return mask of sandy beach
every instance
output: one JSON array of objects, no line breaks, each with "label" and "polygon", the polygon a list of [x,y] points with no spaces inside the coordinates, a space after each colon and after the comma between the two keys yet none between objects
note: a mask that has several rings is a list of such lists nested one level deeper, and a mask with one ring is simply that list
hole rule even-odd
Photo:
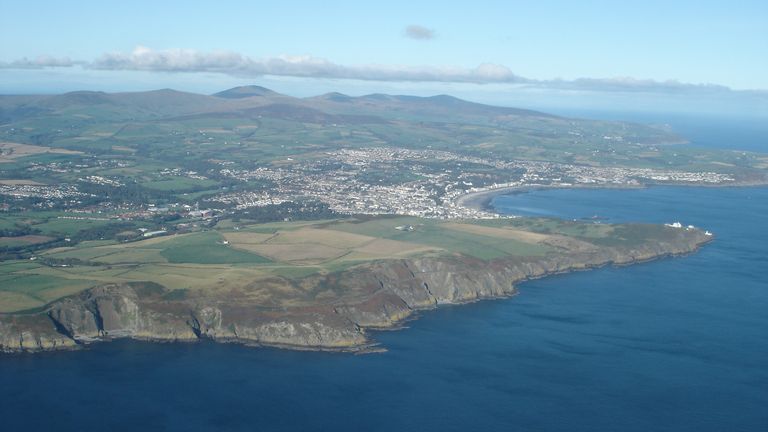
[{"label": "sandy beach", "polygon": [[636,189],[648,187],[644,185],[632,186],[634,185],[593,185],[527,185],[523,186],[505,187],[468,193],[460,196],[455,199],[456,204],[465,207],[478,210],[493,211],[491,203],[494,197],[501,195],[508,195],[546,189],[583,189],[587,188],[602,189]]}]

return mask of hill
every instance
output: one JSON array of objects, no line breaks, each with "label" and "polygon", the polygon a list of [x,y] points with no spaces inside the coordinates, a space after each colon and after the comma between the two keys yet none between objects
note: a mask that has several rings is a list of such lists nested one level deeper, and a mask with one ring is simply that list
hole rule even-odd
[{"label": "hill", "polygon": [[260,86],[252,85],[247,86],[240,86],[216,93],[212,95],[220,98],[235,99],[254,97],[268,97],[277,96],[280,94],[268,89]]}]

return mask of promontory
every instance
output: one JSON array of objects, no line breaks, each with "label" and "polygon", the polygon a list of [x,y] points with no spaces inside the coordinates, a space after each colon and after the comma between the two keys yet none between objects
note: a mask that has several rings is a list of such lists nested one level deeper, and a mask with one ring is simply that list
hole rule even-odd
[{"label": "promontory", "polygon": [[203,340],[300,349],[358,351],[370,349],[375,343],[368,330],[395,327],[419,311],[439,306],[514,295],[519,282],[552,274],[610,265],[624,265],[693,252],[713,236],[695,227],[640,224],[609,225],[592,221],[565,221],[553,219],[511,218],[442,221],[412,217],[361,217],[309,222],[251,223],[225,220],[200,231],[170,235],[154,232],[136,241],[93,241],[50,249],[29,259],[2,263],[3,291],[0,319],[0,351],[13,352],[77,349],[96,342],[125,338],[167,342]]}]

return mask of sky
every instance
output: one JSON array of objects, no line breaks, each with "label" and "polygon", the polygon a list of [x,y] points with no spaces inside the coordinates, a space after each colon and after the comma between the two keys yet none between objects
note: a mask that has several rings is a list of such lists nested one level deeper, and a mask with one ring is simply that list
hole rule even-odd
[{"label": "sky", "polygon": [[385,2],[341,1],[140,1],[0,1],[0,93],[41,93],[87,89],[113,91],[145,90],[164,87],[207,93],[246,83],[264,84],[301,96],[337,90],[352,94],[369,92],[452,93],[490,101],[559,98],[576,103],[586,94],[594,99],[643,98],[649,94],[676,97],[743,99],[750,109],[767,110],[768,85],[768,2],[764,1],[568,1],[389,1]]}]

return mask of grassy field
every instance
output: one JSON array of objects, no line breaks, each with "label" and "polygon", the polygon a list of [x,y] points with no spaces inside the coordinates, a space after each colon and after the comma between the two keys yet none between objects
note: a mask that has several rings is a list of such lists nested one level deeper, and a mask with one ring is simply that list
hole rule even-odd
[{"label": "grassy field", "polygon": [[24,235],[26,236],[8,237],[0,237],[0,247],[6,246],[7,247],[11,247],[29,245],[38,244],[48,242],[55,239],[52,237],[36,235]]},{"label": "grassy field", "polygon": [[46,147],[26,144],[7,142],[0,142],[0,163],[8,162],[12,160],[29,156],[49,153],[60,154],[79,154],[81,153],[65,149]]},{"label": "grassy field", "polygon": [[[435,220],[404,217],[402,218],[376,218],[371,220],[352,223],[343,223],[328,225],[329,229],[359,234],[367,233],[393,241],[408,242],[483,259],[492,259],[510,255],[538,256],[547,252],[548,248],[537,243],[525,242],[510,238],[497,237],[483,233],[464,230],[451,229],[452,224],[441,223]],[[415,228],[411,231],[398,230],[394,227],[410,225]]]},{"label": "grassy field", "polygon": [[240,264],[245,263],[254,264],[265,263],[269,261],[258,255],[238,250],[223,244],[224,238],[217,232],[211,231],[178,236],[160,244],[163,248],[160,254],[171,263],[214,264]]},{"label": "grassy field", "polygon": [[[77,233],[101,227],[119,222],[113,219],[109,219],[108,215],[84,215],[81,213],[49,211],[39,211],[35,212],[24,212],[0,214],[0,229],[6,229],[10,230],[22,227],[28,227],[38,231],[40,235],[57,237],[68,237],[76,235]],[[147,225],[146,223],[138,222],[137,226]]]},{"label": "grassy field", "polygon": [[184,177],[175,177],[177,178],[172,178],[142,183],[142,186],[152,189],[161,191],[178,192],[183,192],[190,191],[201,188],[209,188],[218,184],[217,182],[210,180],[195,179]]},{"label": "grassy field", "polygon": [[96,220],[74,219],[57,219],[49,219],[41,223],[34,224],[34,228],[40,230],[43,234],[50,235],[70,235],[82,230],[89,228],[106,225],[113,221],[107,220]]},{"label": "grassy field", "polygon": [[493,227],[518,229],[536,233],[549,234],[557,234],[587,239],[599,239],[607,237],[613,234],[614,228],[612,225],[597,223],[590,223],[582,221],[575,221],[547,218],[517,218],[513,219],[485,220],[474,222],[478,225]]},{"label": "grassy field", "polygon": [[[486,260],[507,257],[536,257],[567,248],[581,249],[604,245],[629,244],[662,235],[656,226],[616,227],[588,222],[577,222],[546,219],[513,219],[448,222],[410,217],[363,217],[355,219],[257,224],[224,221],[215,229],[190,233],[156,237],[133,242],[89,241],[70,247],[59,247],[40,252],[33,260],[0,262],[0,312],[15,312],[41,307],[54,300],[100,284],[115,282],[152,281],[182,293],[246,292],[249,297],[266,305],[310,304],[310,297],[321,294],[304,290],[300,279],[315,274],[328,274],[368,262],[419,256],[461,255]],[[333,298],[333,292],[321,293],[326,298]]]}]

